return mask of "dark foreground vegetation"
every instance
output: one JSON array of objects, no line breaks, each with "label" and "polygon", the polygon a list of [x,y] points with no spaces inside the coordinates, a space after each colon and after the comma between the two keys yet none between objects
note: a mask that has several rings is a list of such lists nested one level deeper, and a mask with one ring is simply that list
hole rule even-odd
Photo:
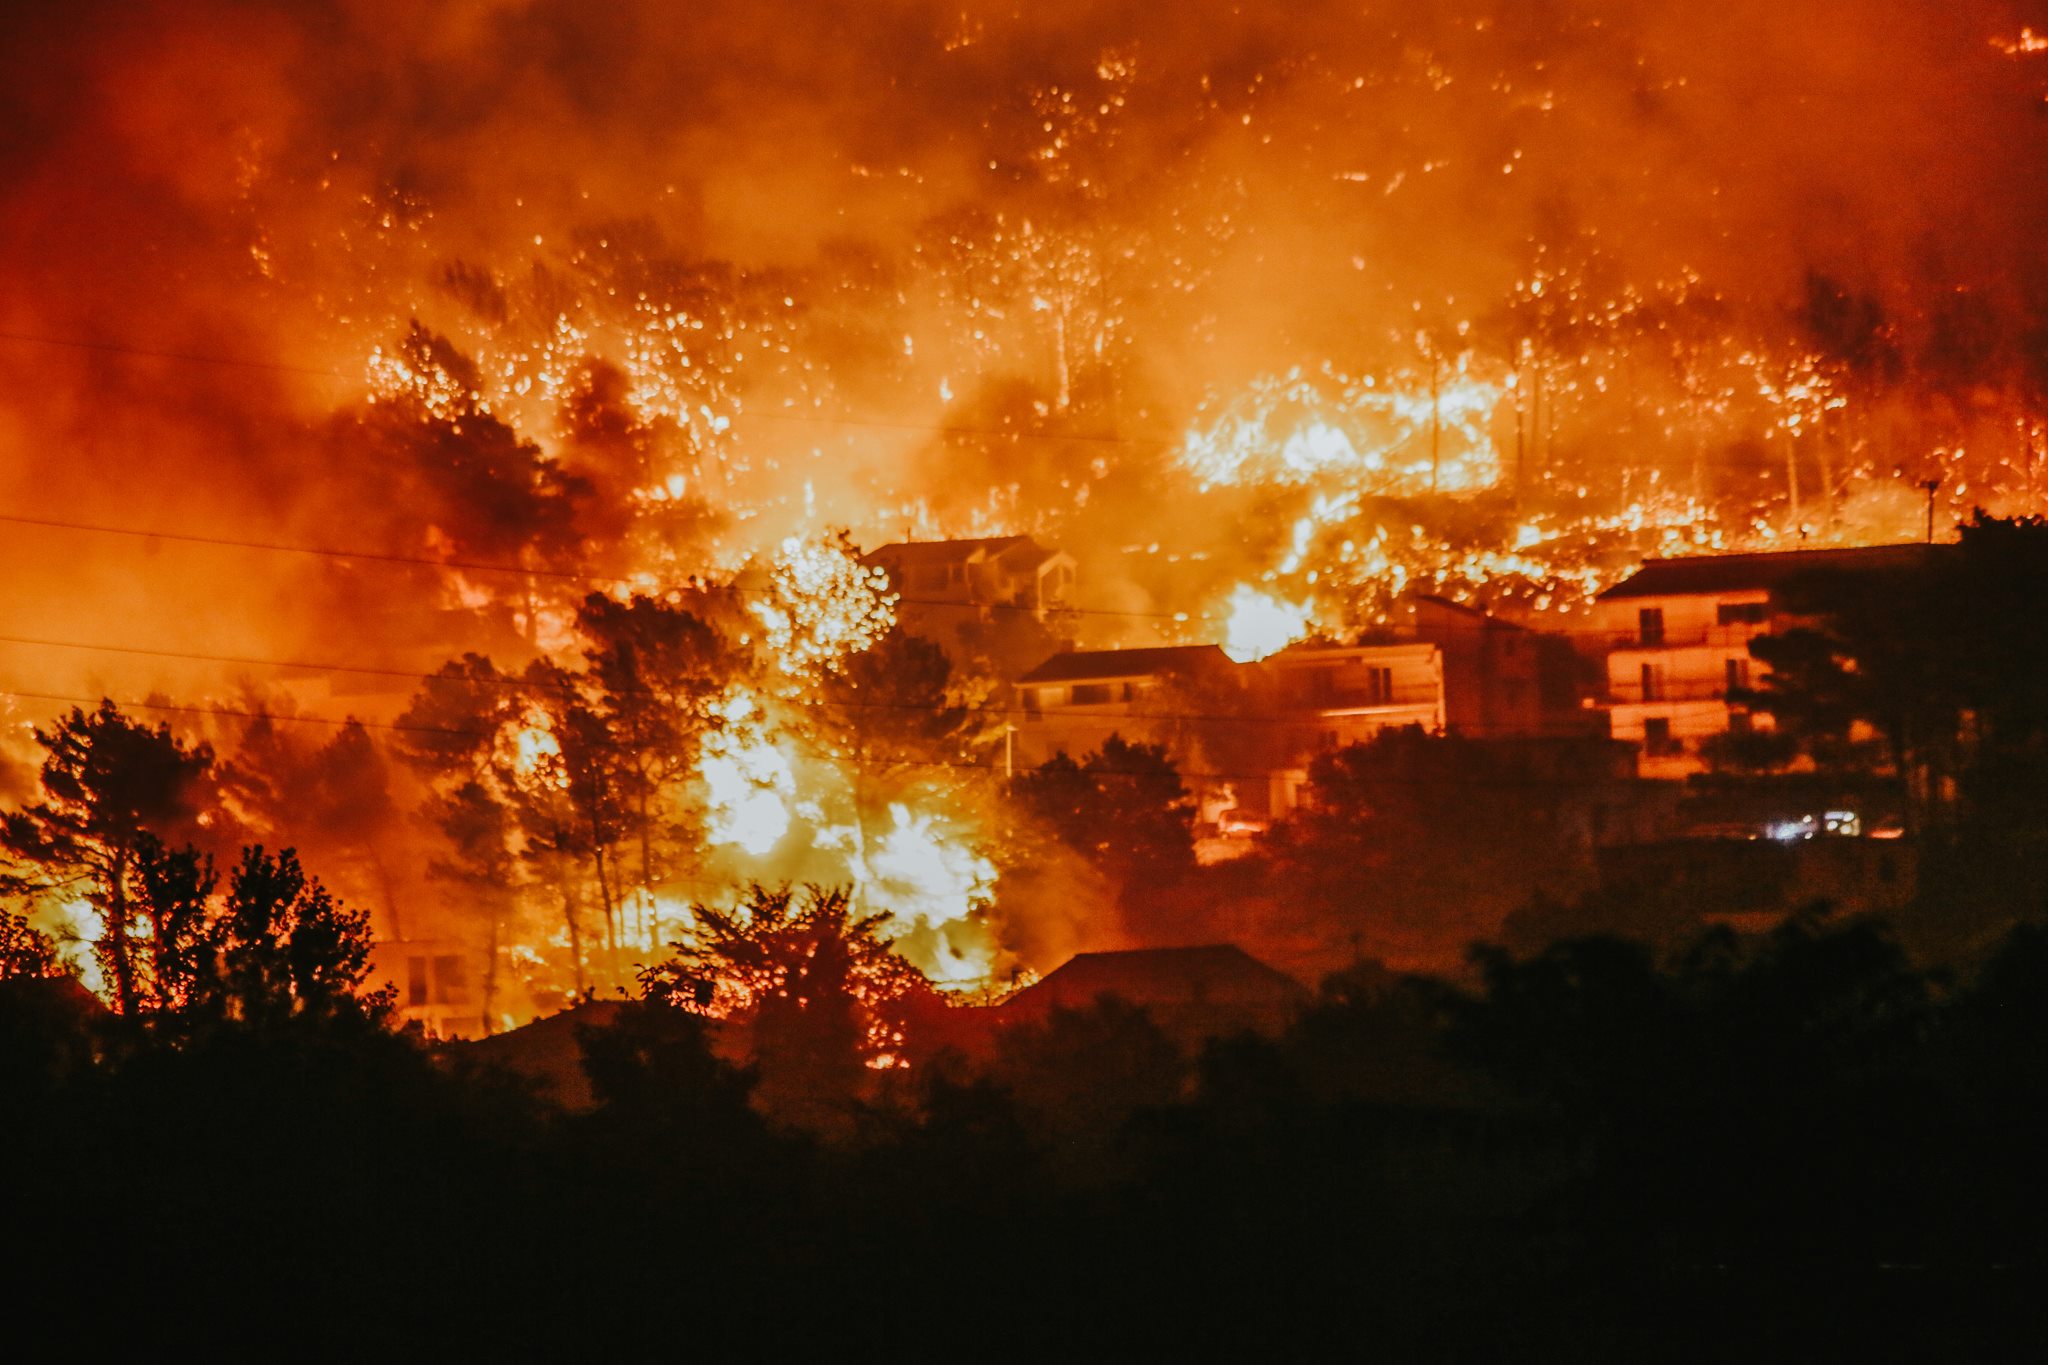
[{"label": "dark foreground vegetation", "polygon": [[[67,978],[45,976],[35,937],[11,919],[0,1001],[0,1131],[14,1318],[100,1349],[241,1344],[266,1354],[547,1353],[774,1354],[801,1347],[925,1355],[1125,1351],[1537,1359],[1895,1355],[1931,1360],[1980,1360],[2026,1342],[2044,1268],[2043,1047],[2048,1041],[2048,932],[2023,925],[1967,971],[1916,970],[1877,923],[1811,916],[1749,941],[1715,933],[1667,961],[1614,938],[1564,941],[1531,958],[1480,951],[1468,986],[1362,970],[1333,978],[1284,1033],[1178,1046],[1141,1011],[1113,1000],[998,1031],[977,1062],[942,1052],[872,1088],[829,1135],[762,1116],[754,1073],[719,1060],[706,1019],[659,998],[601,1009],[579,1039],[595,1104],[578,1112],[386,1027],[378,998],[348,997],[224,940],[200,953],[188,1003],[125,1018],[93,1007]],[[787,1034],[852,1047],[844,1029]]]},{"label": "dark foreground vegetation", "polygon": [[[2048,897],[2047,526],[1981,522],[1922,579],[1798,585],[1806,626],[1758,642],[1772,672],[1753,700],[1800,754],[1757,759],[1774,781],[1854,774],[1898,789],[1920,869],[1893,919],[1807,910],[1757,932],[1708,927],[1688,886],[1604,886],[1592,897],[1527,906],[1459,972],[1425,978],[1356,965],[1264,1033],[1219,1032],[1112,998],[1051,1013],[949,1007],[841,891],[756,887],[731,908],[697,907],[694,940],[639,973],[640,992],[542,1022],[564,1041],[576,1085],[542,1086],[546,1067],[491,1068],[515,1040],[439,1046],[400,1031],[369,967],[369,924],[282,853],[251,844],[216,866],[181,795],[214,760],[105,706],[48,732],[40,798],[0,817],[0,894],[86,893],[101,922],[94,953],[109,1005],[88,994],[24,917],[0,911],[0,1219],[16,1252],[1,1300],[21,1341],[62,1334],[101,1350],[310,1355],[866,1354],[1594,1359],[2041,1359],[2048,1280]],[[1187,942],[1203,903],[1306,905],[1332,923],[1440,918],[1538,855],[1537,825],[1492,792],[1469,745],[1400,735],[1319,762],[1305,813],[1254,856],[1198,869],[1179,781],[1162,755],[1119,743],[1020,779],[1020,800],[1160,929],[1148,942]]]}]

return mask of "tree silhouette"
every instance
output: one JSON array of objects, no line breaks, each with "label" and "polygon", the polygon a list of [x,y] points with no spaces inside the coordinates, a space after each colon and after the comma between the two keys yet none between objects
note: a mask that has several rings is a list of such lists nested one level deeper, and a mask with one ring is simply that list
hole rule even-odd
[{"label": "tree silhouette", "polygon": [[1843,740],[1858,721],[1880,734],[1921,826],[1953,814],[1958,796],[1967,800],[1975,824],[2001,828],[2031,842],[2048,838],[2048,802],[2040,783],[2048,767],[2048,633],[2038,605],[2048,588],[2048,523],[2034,517],[2009,520],[1980,516],[1962,528],[1957,546],[1893,571],[1817,571],[1792,580],[1777,591],[1778,604],[1803,620],[1793,628],[1751,640],[1750,650],[1769,670],[1748,698],[1807,741]]},{"label": "tree silhouette", "polygon": [[504,674],[486,657],[470,654],[444,664],[424,685],[400,719],[399,755],[423,774],[433,787],[423,812],[443,833],[454,856],[434,863],[433,872],[470,892],[463,903],[484,912],[492,959],[486,970],[488,989],[496,987],[496,952],[513,909],[513,868],[523,865],[556,894],[568,939],[573,990],[585,991],[589,961],[582,922],[580,873],[587,867],[594,873],[620,828],[604,737],[569,673],[546,660],[537,660],[521,675]]},{"label": "tree silhouette", "polygon": [[0,981],[23,979],[44,979],[62,974],[60,960],[53,940],[30,924],[26,917],[0,909]]},{"label": "tree silhouette", "polygon": [[578,627],[585,640],[583,659],[596,729],[586,732],[609,748],[613,787],[638,846],[638,881],[645,905],[666,873],[662,857],[674,834],[695,832],[681,816],[683,787],[695,772],[703,736],[716,720],[710,706],[727,685],[737,663],[717,632],[703,620],[679,606],[636,593],[625,602],[593,592],[578,610]]},{"label": "tree silhouette", "polygon": [[151,928],[142,1010],[146,1016],[163,1019],[220,995],[222,925],[211,904],[218,881],[211,861],[190,847],[171,849],[152,836],[144,835],[135,856],[139,890],[137,902]]},{"label": "tree silhouette", "polygon": [[35,731],[46,753],[41,768],[42,800],[0,817],[0,849],[35,870],[0,874],[0,891],[35,894],[78,885],[102,920],[95,948],[105,964],[117,1009],[133,1015],[144,1003],[137,943],[147,937],[148,926],[136,924],[136,857],[147,835],[178,830],[191,819],[198,788],[213,764],[208,746],[187,747],[163,724],[152,729],[128,718],[108,699],[90,714],[76,707],[52,729]]},{"label": "tree silhouette", "polygon": [[[980,737],[973,712],[956,695],[952,665],[941,647],[896,625],[869,648],[845,658],[820,678],[809,724],[814,740],[841,760],[847,780],[848,823],[855,830],[855,868],[866,869],[871,821],[915,790],[947,786],[967,762],[970,748]],[[857,883],[852,892],[859,902],[867,886]]]},{"label": "tree silhouette", "polygon": [[1316,906],[1351,928],[1364,955],[1394,961],[1452,957],[1465,943],[1492,934],[1509,911],[1548,882],[1571,878],[1570,854],[1555,825],[1555,788],[1520,766],[1517,749],[1457,736],[1436,736],[1409,726],[1381,733],[1370,741],[1321,754],[1310,763],[1307,796],[1299,808],[1274,827],[1266,848],[1277,874],[1301,902]]},{"label": "tree silhouette", "polygon": [[370,971],[371,938],[368,913],[346,907],[302,868],[293,849],[283,849],[273,857],[254,845],[246,849],[228,884],[224,905],[216,923],[219,968],[207,1003],[226,1016],[260,1028],[296,1018],[326,1021],[378,1013],[383,1002],[360,995]]},{"label": "tree silhouette", "polygon": [[[353,434],[359,455],[367,448],[370,466],[389,483],[384,492],[390,504],[417,509],[457,557],[505,563],[557,564],[573,557],[582,544],[576,514],[590,490],[586,481],[567,471],[480,402],[481,380],[473,361],[451,342],[414,321],[395,349],[408,382],[402,390],[373,409]],[[533,602],[528,600],[529,638]]]},{"label": "tree silhouette", "polygon": [[934,996],[928,981],[881,936],[887,915],[857,916],[845,888],[770,888],[755,884],[729,909],[694,905],[690,935],[672,945],[674,956],[639,973],[645,999],[734,1020],[746,1029],[758,1075],[757,1100],[767,1112],[822,1130],[843,1127],[873,1068],[895,1065],[914,1042],[917,1014]]},{"label": "tree silhouette", "polygon": [[291,848],[269,856],[261,846],[247,846],[222,887],[211,860],[190,847],[172,850],[146,834],[136,850],[134,908],[150,928],[147,954],[137,974],[139,997],[134,1019],[163,1035],[181,1037],[226,1024],[264,1033],[298,1022],[326,1023],[381,1018],[389,1003],[381,994],[364,995],[372,942],[368,912],[347,907],[305,871]]},{"label": "tree silhouette", "polygon": [[1017,780],[1013,789],[1016,801],[1086,859],[1128,891],[1158,892],[1185,877],[1194,867],[1193,840],[1194,803],[1163,746],[1130,742],[1112,733],[1098,749],[1078,762],[1062,752]]},{"label": "tree silhouette", "polygon": [[330,879],[360,899],[377,898],[391,938],[409,937],[401,891],[406,867],[392,855],[403,835],[401,793],[394,788],[404,779],[365,725],[352,719],[323,739],[315,727],[282,725],[266,716],[251,722],[233,745],[221,771],[224,789],[251,829],[250,838],[291,843]]}]

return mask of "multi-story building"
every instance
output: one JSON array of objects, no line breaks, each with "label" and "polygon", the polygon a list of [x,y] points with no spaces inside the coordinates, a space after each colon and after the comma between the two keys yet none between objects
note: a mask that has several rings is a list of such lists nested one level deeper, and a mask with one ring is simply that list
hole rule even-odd
[{"label": "multi-story building", "polygon": [[1750,716],[1739,696],[1756,684],[1761,669],[1748,648],[1755,636],[1785,628],[1793,619],[1773,602],[1773,591],[1801,575],[1820,573],[1893,573],[1919,569],[1945,547],[1912,544],[1876,547],[1793,551],[1648,560],[1636,573],[1596,598],[1596,620],[1607,641],[1607,686],[1612,737],[1640,745],[1639,774],[1647,778],[1680,778],[1705,768],[1700,745],[1715,735],[1769,725],[1769,716]]},{"label": "multi-story building", "polygon": [[1061,550],[1043,548],[1026,535],[997,538],[893,543],[866,554],[864,563],[884,569],[907,608],[960,607],[985,610],[1000,606],[1025,608],[1041,615],[1065,604],[1074,584],[1076,560]]},{"label": "multi-story building", "polygon": [[1217,645],[1200,645],[1113,650],[1065,651],[1044,661],[1017,680],[1018,718],[1012,758],[1017,766],[1036,766],[1062,751],[1077,759],[1097,749],[1113,733],[1130,742],[1164,745],[1185,765],[1199,747],[1193,728],[1199,716],[1190,698],[1220,690],[1226,695],[1243,687],[1246,675]]},{"label": "multi-story building", "polygon": [[1314,755],[1367,741],[1389,728],[1415,727],[1438,734],[1445,724],[1443,656],[1433,644],[1410,642],[1355,646],[1297,644],[1257,664],[1237,664],[1215,645],[1063,652],[1045,661],[1017,681],[1021,716],[1012,757],[1018,766],[1036,766],[1061,750],[1077,758],[1099,748],[1109,736],[1165,746],[1209,813],[1231,810],[1252,821],[1268,819],[1294,807]]},{"label": "multi-story building", "polygon": [[1562,739],[1606,734],[1606,722],[1598,707],[1600,677],[1594,662],[1582,655],[1565,635],[1536,630],[1436,595],[1420,595],[1413,600],[1415,638],[1437,646],[1443,657],[1444,691],[1443,727],[1447,733],[1477,739],[1544,737]]},{"label": "multi-story building", "polygon": [[1443,654],[1436,645],[1421,642],[1349,646],[1301,644],[1288,647],[1263,662],[1274,688],[1274,715],[1293,722],[1294,747],[1304,751],[1330,750],[1368,741],[1387,728],[1416,727],[1436,734],[1445,728],[1446,699]]},{"label": "multi-story building", "polygon": [[1044,548],[1025,535],[1001,538],[894,543],[865,555],[865,564],[885,570],[898,597],[898,616],[905,630],[941,645],[956,664],[1010,678],[1071,639],[1061,610],[1070,605],[1076,578],[1076,560],[1064,551]]}]

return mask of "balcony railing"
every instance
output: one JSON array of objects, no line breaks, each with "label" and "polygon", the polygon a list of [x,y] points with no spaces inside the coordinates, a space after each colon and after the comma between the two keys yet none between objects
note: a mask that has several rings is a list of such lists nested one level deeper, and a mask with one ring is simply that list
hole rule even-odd
[{"label": "balcony railing", "polygon": [[1709,627],[1688,631],[1665,630],[1657,639],[1646,639],[1639,631],[1588,632],[1585,637],[1600,642],[1608,652],[1657,652],[1691,648],[1714,647],[1733,648],[1746,646],[1749,641],[1768,632],[1765,627],[1756,625],[1730,625]]},{"label": "balcony railing", "polygon": [[1609,701],[1614,704],[1653,704],[1679,702],[1719,701],[1728,699],[1729,689],[1724,681],[1658,685],[1647,689],[1639,682],[1609,685]]}]

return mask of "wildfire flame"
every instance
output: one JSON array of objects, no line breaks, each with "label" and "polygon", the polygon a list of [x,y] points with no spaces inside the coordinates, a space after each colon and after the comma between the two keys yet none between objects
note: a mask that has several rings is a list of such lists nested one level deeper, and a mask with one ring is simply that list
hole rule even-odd
[{"label": "wildfire flame", "polygon": [[986,926],[974,919],[975,912],[988,906],[997,877],[993,863],[942,823],[936,812],[911,810],[906,804],[895,803],[890,806],[890,826],[867,854],[863,893],[868,902],[885,910],[902,929],[898,948],[937,983],[960,982],[985,978],[990,967],[993,947]]},{"label": "wildfire flame", "polygon": [[750,605],[768,646],[783,671],[798,682],[811,679],[846,656],[866,650],[887,632],[895,620],[895,600],[885,570],[865,567],[844,541],[791,537],[783,540],[771,562],[769,593]]},{"label": "wildfire flame", "polygon": [[1230,595],[1223,650],[1232,659],[1241,663],[1253,662],[1268,657],[1305,636],[1310,629],[1311,615],[1307,607],[1294,605],[1247,586],[1240,586]]},{"label": "wildfire flame", "polygon": [[1206,487],[1269,484],[1322,487],[1337,481],[1348,491],[1393,494],[1476,491],[1494,485],[1502,472],[1489,427],[1507,392],[1504,386],[1473,377],[1463,358],[1448,375],[1351,378],[1328,372],[1317,380],[1297,371],[1256,381],[1208,424],[1189,431],[1180,450],[1180,462]]},{"label": "wildfire flame", "polygon": [[744,689],[734,688],[724,693],[710,708],[719,725],[705,736],[697,771],[707,793],[708,839],[713,846],[732,846],[757,857],[767,854],[788,834],[792,819],[790,803],[795,793],[796,778],[788,756],[771,740],[759,701]]},{"label": "wildfire flame", "polygon": [[536,706],[527,708],[517,723],[503,728],[498,737],[499,757],[521,787],[530,790],[542,787],[567,788],[568,777],[564,769],[562,748],[546,713]]}]

